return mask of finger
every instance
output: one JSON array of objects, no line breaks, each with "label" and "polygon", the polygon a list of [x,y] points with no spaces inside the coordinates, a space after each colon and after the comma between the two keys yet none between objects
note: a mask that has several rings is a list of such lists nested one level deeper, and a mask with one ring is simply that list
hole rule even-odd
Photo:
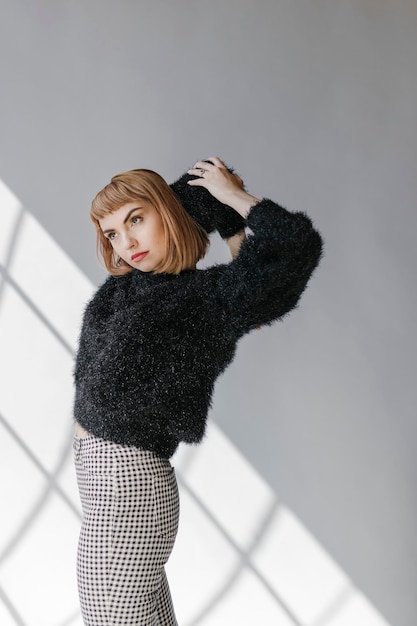
[{"label": "finger", "polygon": [[205,187],[206,185],[206,181],[202,177],[198,178],[187,181],[187,184],[191,186],[201,186]]},{"label": "finger", "polygon": [[206,160],[209,161],[215,165],[217,167],[224,168],[225,166],[224,164],[219,157],[215,156],[210,158]]},{"label": "finger", "polygon": [[192,169],[196,170],[197,169],[203,169],[208,171],[213,170],[215,169],[215,165],[213,163],[206,161],[197,161],[194,165]]},{"label": "finger", "polygon": [[203,177],[207,178],[212,174],[218,169],[214,165],[203,162],[197,162],[193,168],[187,171],[187,174],[197,176],[203,178]]},{"label": "finger", "polygon": [[203,178],[205,173],[208,171],[206,168],[198,168],[194,169],[194,168],[187,171],[188,174],[194,176],[201,178]]}]

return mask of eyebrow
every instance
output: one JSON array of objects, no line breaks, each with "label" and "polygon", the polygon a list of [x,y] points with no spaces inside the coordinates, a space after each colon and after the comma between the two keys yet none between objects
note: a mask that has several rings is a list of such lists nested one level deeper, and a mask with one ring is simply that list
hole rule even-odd
[{"label": "eyebrow", "polygon": [[[138,206],[133,208],[128,212],[123,221],[123,224],[125,224],[133,213],[138,210],[143,210],[144,208],[145,207]],[[101,232],[103,232],[103,234],[106,234],[115,230],[113,229],[107,229]]]}]

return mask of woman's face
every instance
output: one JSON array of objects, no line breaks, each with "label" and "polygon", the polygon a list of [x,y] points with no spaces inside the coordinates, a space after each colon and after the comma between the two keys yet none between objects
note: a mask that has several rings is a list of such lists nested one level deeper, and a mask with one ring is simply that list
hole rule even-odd
[{"label": "woman's face", "polygon": [[124,205],[114,212],[99,220],[100,228],[108,239],[117,255],[130,266],[144,272],[152,272],[166,257],[166,247],[163,223],[161,217],[155,208],[148,202],[141,200],[137,200]]}]

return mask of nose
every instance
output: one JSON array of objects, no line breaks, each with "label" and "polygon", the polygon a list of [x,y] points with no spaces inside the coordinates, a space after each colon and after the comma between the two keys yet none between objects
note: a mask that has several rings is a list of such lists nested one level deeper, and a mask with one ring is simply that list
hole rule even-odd
[{"label": "nose", "polygon": [[128,250],[136,245],[136,240],[130,233],[126,233],[123,235],[122,242],[122,246],[123,244],[124,249]]}]

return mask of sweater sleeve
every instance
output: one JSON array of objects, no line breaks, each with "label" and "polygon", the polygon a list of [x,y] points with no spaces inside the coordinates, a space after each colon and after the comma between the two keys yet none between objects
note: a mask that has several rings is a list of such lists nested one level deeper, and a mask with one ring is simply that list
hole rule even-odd
[{"label": "sweater sleeve", "polygon": [[268,199],[263,199],[251,208],[247,218],[247,225],[251,232],[243,242],[237,257],[232,263],[211,268],[215,274],[216,295],[224,312],[232,325],[233,332],[239,337],[256,327],[270,323],[282,317],[296,306],[308,282],[322,255],[322,239],[307,215],[301,212],[292,213]]}]

